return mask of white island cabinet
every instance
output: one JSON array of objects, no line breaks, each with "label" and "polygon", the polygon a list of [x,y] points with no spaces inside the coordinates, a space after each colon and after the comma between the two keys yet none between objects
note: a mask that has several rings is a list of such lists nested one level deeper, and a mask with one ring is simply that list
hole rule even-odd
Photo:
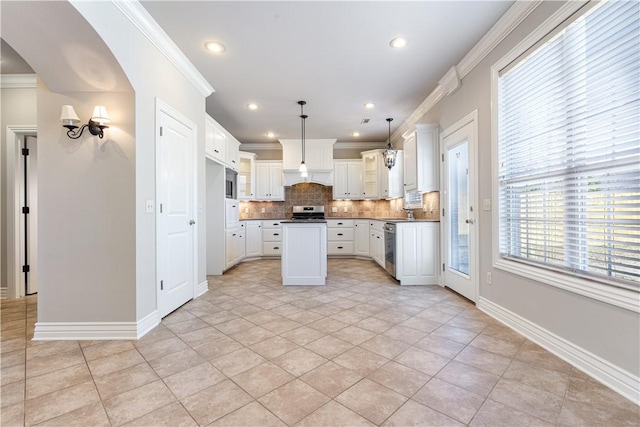
[{"label": "white island cabinet", "polygon": [[282,275],[283,285],[325,285],[327,273],[327,225],[325,221],[304,220],[300,221],[282,221]]},{"label": "white island cabinet", "polygon": [[396,223],[396,279],[400,281],[401,285],[438,285],[439,273],[439,222],[408,221]]}]

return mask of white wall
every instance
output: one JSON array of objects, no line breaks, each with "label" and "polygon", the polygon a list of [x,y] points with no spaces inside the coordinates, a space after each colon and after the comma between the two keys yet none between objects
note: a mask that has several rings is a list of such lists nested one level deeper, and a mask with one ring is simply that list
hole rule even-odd
[{"label": "white wall", "polygon": [[1,203],[0,240],[1,244],[0,253],[1,260],[0,287],[7,287],[7,249],[6,242],[7,230],[6,226],[7,210],[7,205],[6,201],[7,193],[6,185],[7,181],[7,149],[6,132],[7,126],[16,125],[31,125],[35,126],[37,123],[37,99],[36,88],[17,88],[13,89],[2,89],[0,92],[0,157],[1,161],[0,168],[0,197]]},{"label": "white wall", "polygon": [[[583,348],[636,376],[640,375],[640,319],[636,313],[493,268],[492,263],[492,237],[493,233],[491,212],[479,210],[480,252],[480,295],[494,303]],[[449,97],[445,97],[418,122],[423,123],[440,123],[441,129],[445,129],[472,111],[478,109],[479,133],[478,161],[479,165],[479,200],[492,197],[492,181],[491,158],[491,142],[490,67],[562,5],[562,2],[544,2],[526,19],[490,54],[469,74],[463,79],[461,88]],[[492,273],[493,285],[487,285],[484,279],[486,271]]]}]

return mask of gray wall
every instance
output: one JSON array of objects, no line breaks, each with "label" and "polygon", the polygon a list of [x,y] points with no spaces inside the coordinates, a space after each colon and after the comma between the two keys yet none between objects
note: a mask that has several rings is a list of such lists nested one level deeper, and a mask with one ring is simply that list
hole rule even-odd
[{"label": "gray wall", "polygon": [[[640,374],[640,323],[638,314],[623,309],[497,269],[492,268],[492,237],[493,233],[491,212],[479,211],[480,270],[480,295],[496,304],[521,316],[536,324],[626,370],[636,376]],[[562,2],[544,2],[524,21],[490,54],[469,74],[463,79],[461,88],[453,94],[443,99],[418,122],[423,123],[439,123],[441,129],[445,129],[474,110],[478,109],[479,139],[478,153],[479,175],[479,201],[492,197],[492,182],[491,155],[491,111],[490,98],[491,92],[490,67],[561,6]],[[485,272],[492,272],[492,285],[485,284]]]},{"label": "gray wall", "polygon": [[7,174],[6,130],[7,126],[16,125],[31,125],[35,126],[37,123],[37,96],[35,88],[28,88],[24,89],[2,89],[0,95],[0,158],[2,162],[0,166],[0,195],[1,205],[0,240],[1,244],[0,253],[1,260],[0,287],[7,287],[7,249],[6,242],[7,230],[6,226],[7,210],[7,202],[6,204],[7,191],[6,187],[7,181]]}]

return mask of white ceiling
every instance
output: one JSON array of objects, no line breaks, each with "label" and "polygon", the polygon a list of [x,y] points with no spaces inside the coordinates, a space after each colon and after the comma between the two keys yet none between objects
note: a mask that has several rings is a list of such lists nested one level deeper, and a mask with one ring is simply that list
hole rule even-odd
[{"label": "white ceiling", "polygon": [[[468,52],[513,3],[506,1],[299,1],[272,2],[268,1],[142,1],[143,5],[189,59],[216,90],[207,100],[207,112],[243,143],[274,142],[265,136],[266,131],[275,131],[278,138],[300,138],[299,100],[306,100],[305,114],[309,116],[306,123],[308,138],[337,138],[339,142],[352,141],[381,142],[387,139],[386,117],[393,117],[392,131],[407,118],[436,86],[439,79]],[[226,45],[226,53],[215,55],[204,50],[204,42],[216,39]],[[401,50],[389,48],[389,41],[397,36],[408,37],[409,45]],[[362,106],[367,100],[376,103],[375,109],[367,110]],[[250,101],[259,104],[259,110],[250,111],[246,106]],[[370,124],[361,124],[362,118],[371,118]],[[350,136],[355,130],[361,133],[361,137]]]},{"label": "white ceiling", "polygon": [[33,70],[29,65],[4,39],[0,39],[0,74],[34,74]]}]

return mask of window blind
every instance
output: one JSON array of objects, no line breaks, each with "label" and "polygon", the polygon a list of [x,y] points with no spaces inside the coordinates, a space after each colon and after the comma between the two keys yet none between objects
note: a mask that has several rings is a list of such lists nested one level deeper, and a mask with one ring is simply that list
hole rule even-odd
[{"label": "window blind", "polygon": [[591,8],[539,46],[502,71],[498,79],[498,120],[499,250],[502,257],[558,269],[623,287],[638,289],[640,285],[640,3],[633,1],[608,1]]}]

